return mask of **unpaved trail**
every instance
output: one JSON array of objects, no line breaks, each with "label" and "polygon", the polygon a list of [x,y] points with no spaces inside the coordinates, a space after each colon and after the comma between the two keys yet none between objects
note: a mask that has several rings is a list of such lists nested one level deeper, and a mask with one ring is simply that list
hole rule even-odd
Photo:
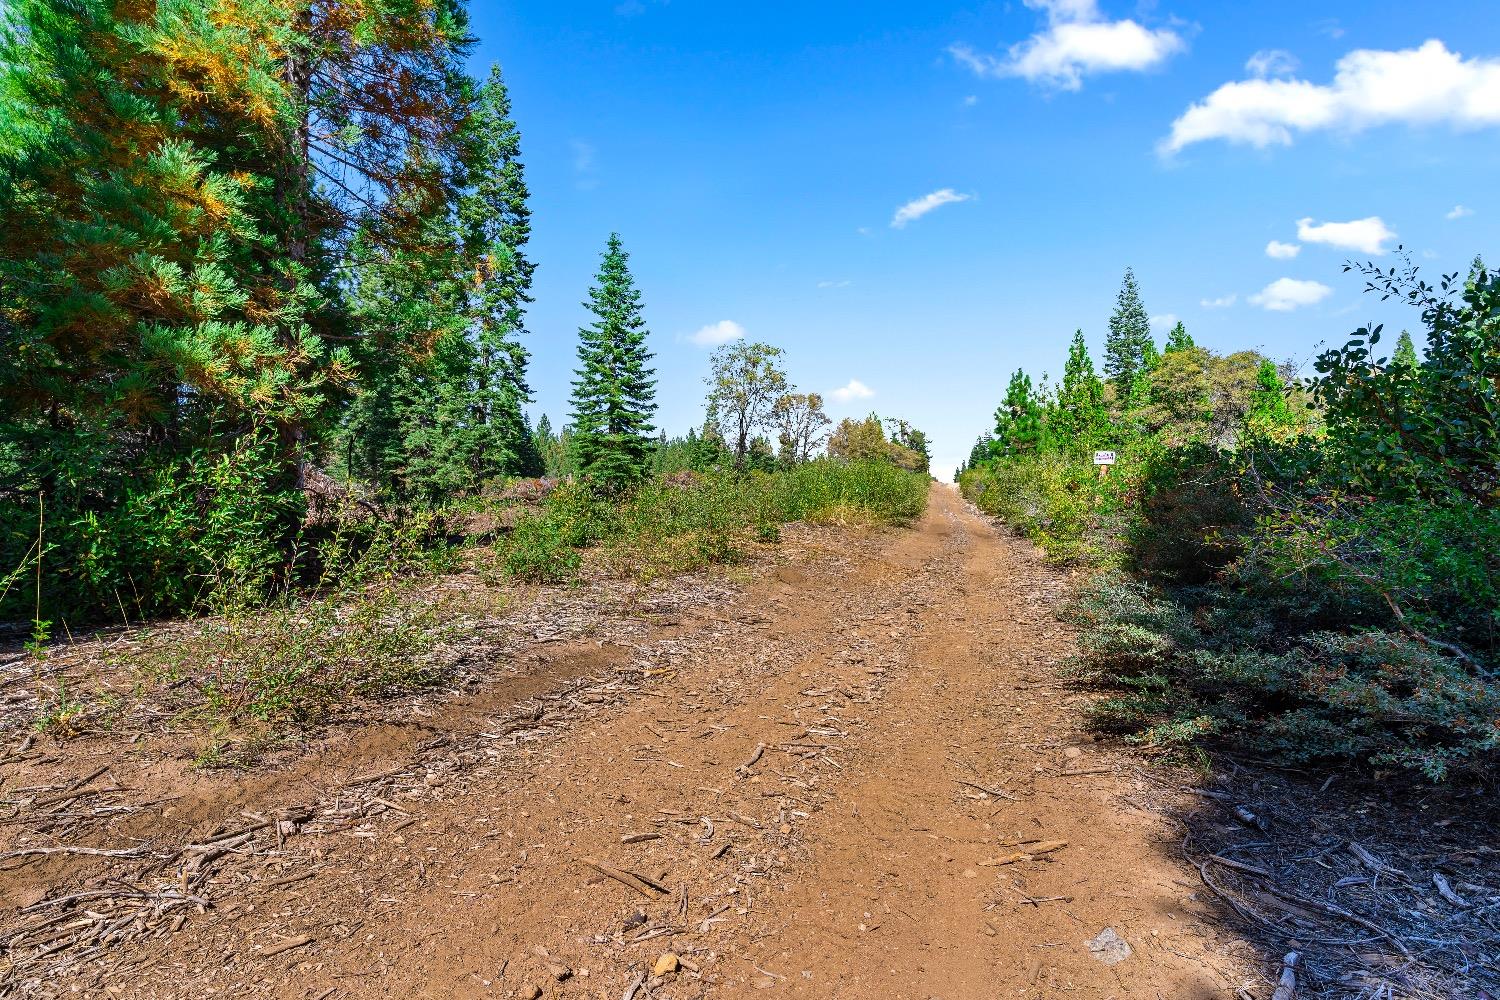
[{"label": "unpaved trail", "polygon": [[[656,623],[629,645],[566,645],[549,654],[553,692],[513,707],[482,695],[397,738],[355,739],[306,766],[255,775],[251,792],[223,798],[224,820],[303,802],[344,820],[288,824],[277,841],[214,876],[211,906],[75,964],[67,975],[21,985],[27,993],[142,998],[241,996],[304,998],[658,997],[981,998],[1019,997],[1226,998],[1257,977],[1255,956],[1215,919],[1196,872],[1176,858],[1177,831],[1145,799],[1159,792],[1127,753],[1097,746],[1080,731],[1081,697],[1056,678],[1072,639],[1053,615],[1063,584],[1029,549],[966,509],[951,487],[935,486],[927,515],[912,529],[851,538],[844,549],[764,574],[725,606]],[[1110,927],[1134,953],[1108,965],[1085,944]],[[1048,840],[1067,846],[1009,864],[994,863]],[[652,978],[653,964],[668,951],[685,961],[680,971]],[[637,888],[602,874],[588,862],[646,877]],[[643,680],[639,692],[618,693],[621,671]]]}]

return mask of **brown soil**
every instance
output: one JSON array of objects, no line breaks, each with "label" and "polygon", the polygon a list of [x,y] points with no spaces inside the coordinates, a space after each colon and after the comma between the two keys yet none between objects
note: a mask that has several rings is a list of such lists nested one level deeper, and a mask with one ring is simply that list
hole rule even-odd
[{"label": "brown soil", "polygon": [[[120,753],[102,743],[8,767],[6,799],[28,786],[62,787],[105,766],[95,783],[121,804],[173,800],[76,831],[66,842],[118,850],[145,844],[145,857],[29,856],[0,862],[1,927],[13,965],[0,965],[0,992],[42,996],[368,998],[449,997],[727,998],[765,993],[819,998],[1232,997],[1244,985],[1264,996],[1264,959],[1226,928],[1177,848],[1183,832],[1164,815],[1161,780],[1144,777],[1129,753],[1096,745],[1080,731],[1080,695],[1056,678],[1072,639],[1054,615],[1064,584],[1031,550],[966,509],[952,489],[935,486],[929,512],[912,530],[838,534],[753,577],[721,602],[643,619],[613,641],[539,642],[516,652],[512,676],[378,725],[342,727],[305,751],[248,773],[195,771],[180,760]],[[1086,944],[1110,928],[1132,954],[1113,965]],[[203,844],[260,824],[230,850],[203,862]],[[666,952],[682,960],[679,970],[651,975]],[[77,934],[106,922],[111,929],[80,945]],[[130,912],[108,889],[146,901]],[[193,902],[170,895],[191,883]]]}]

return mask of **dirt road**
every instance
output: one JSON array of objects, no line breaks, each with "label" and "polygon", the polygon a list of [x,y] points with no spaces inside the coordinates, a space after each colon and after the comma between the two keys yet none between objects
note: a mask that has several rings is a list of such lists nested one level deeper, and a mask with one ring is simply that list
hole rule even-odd
[{"label": "dirt road", "polygon": [[[48,938],[35,931],[8,986],[34,996],[372,998],[441,997],[728,998],[766,993],[818,998],[1234,997],[1239,986],[1260,981],[1254,955],[1215,920],[1195,871],[1176,860],[1177,831],[1150,804],[1156,794],[1126,753],[1098,747],[1080,731],[1080,696],[1056,677],[1071,640],[1053,615],[1063,584],[1029,549],[965,508],[951,488],[935,486],[928,514],[911,530],[833,535],[730,589],[719,606],[654,607],[627,640],[537,642],[524,677],[442,704],[427,702],[405,723],[340,732],[306,755],[251,776],[182,777],[187,800],[158,808],[152,851],[172,837],[198,846],[149,872],[132,860],[39,857],[6,894],[11,925],[55,912],[88,925],[88,902],[37,908],[63,891],[105,891],[113,874],[156,901],[96,951],[57,941],[67,967],[34,958]],[[163,765],[117,762],[109,777],[124,787],[161,786]],[[213,872],[195,900],[163,906],[191,865]]]}]

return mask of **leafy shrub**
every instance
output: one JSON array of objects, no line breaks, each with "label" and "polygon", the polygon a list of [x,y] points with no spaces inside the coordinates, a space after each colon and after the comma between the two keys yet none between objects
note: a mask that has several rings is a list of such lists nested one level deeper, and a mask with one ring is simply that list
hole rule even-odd
[{"label": "leafy shrub", "polygon": [[628,495],[604,498],[578,483],[559,486],[535,511],[521,518],[497,550],[505,574],[535,581],[558,582],[573,578],[581,565],[578,549],[603,547],[606,561],[621,571],[648,577],[737,561],[750,542],[770,543],[780,539],[779,524],[800,520],[852,518],[881,523],[905,523],[920,515],[925,508],[929,479],[884,462],[815,461],[777,472],[670,474],[649,478]]},{"label": "leafy shrub", "polygon": [[[249,435],[226,453],[202,452],[128,470],[117,465],[124,457],[100,451],[100,441],[83,435],[72,438],[60,435],[40,537],[44,617],[68,618],[77,623],[124,615],[133,619],[193,609],[224,590],[268,597],[304,508],[300,492],[287,487],[269,438]],[[37,559],[39,477],[23,475],[0,495],[0,564],[9,568]],[[0,605],[0,616],[12,619],[32,617],[31,596],[13,588]]]},{"label": "leafy shrub", "polygon": [[540,583],[563,583],[575,578],[581,564],[579,549],[570,544],[565,522],[560,522],[545,514],[522,519],[516,524],[503,554],[503,565],[507,574],[518,579]]},{"label": "leafy shrub", "polygon": [[1203,583],[1213,578],[1238,558],[1244,549],[1242,535],[1252,521],[1231,456],[1201,443],[1155,451],[1143,460],[1137,513],[1128,520],[1127,535],[1134,565],[1143,573],[1184,583]]},{"label": "leafy shrub", "polygon": [[1057,452],[1042,452],[981,465],[960,475],[960,488],[982,511],[1000,519],[1042,547],[1051,560],[1062,563],[1107,561],[1118,554],[1109,530],[1121,493],[1130,487],[1113,480],[1100,480],[1091,461]]}]

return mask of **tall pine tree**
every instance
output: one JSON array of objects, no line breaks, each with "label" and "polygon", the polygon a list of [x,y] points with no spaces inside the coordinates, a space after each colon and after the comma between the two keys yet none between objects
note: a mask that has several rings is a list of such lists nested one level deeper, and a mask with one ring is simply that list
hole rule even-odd
[{"label": "tall pine tree", "polygon": [[1138,285],[1132,269],[1127,269],[1118,295],[1116,308],[1110,319],[1105,354],[1104,371],[1116,388],[1117,399],[1126,404],[1137,395],[1143,378],[1157,354],[1151,332],[1149,316],[1140,298]]},{"label": "tall pine tree", "polygon": [[1053,413],[1053,436],[1060,447],[1069,451],[1090,451],[1104,442],[1108,433],[1108,414],[1105,406],[1103,384],[1096,373],[1081,330],[1077,330],[1073,338]]},{"label": "tall pine tree", "polygon": [[572,446],[577,469],[582,475],[610,489],[620,489],[640,479],[647,472],[652,446],[655,382],[646,343],[648,333],[642,313],[641,298],[628,267],[628,256],[618,235],[612,233],[586,307],[595,315],[594,322],[580,330],[579,363],[572,391]]}]

